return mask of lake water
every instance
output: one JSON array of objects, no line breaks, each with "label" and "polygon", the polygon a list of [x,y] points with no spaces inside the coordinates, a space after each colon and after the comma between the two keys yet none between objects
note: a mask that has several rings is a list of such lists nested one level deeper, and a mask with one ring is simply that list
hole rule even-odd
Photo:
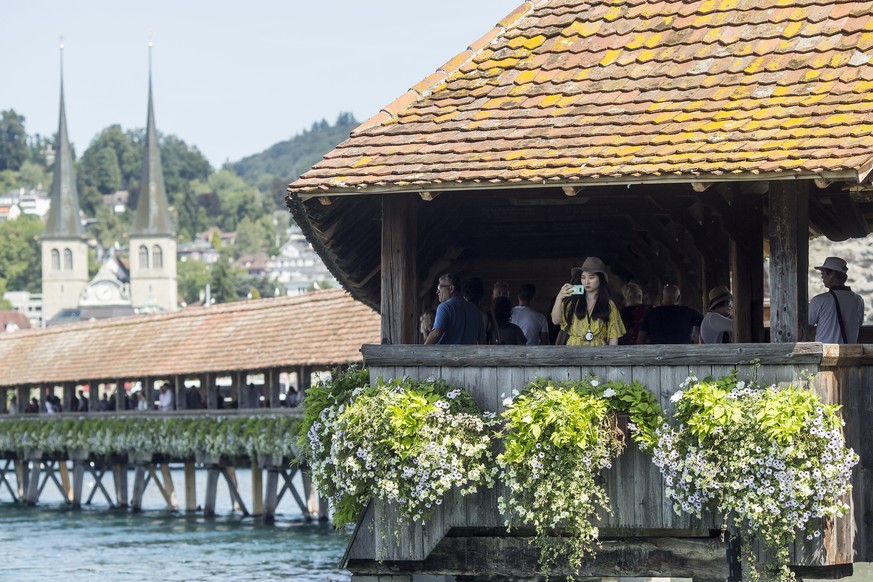
[{"label": "lake water", "polygon": [[[259,519],[233,514],[229,494],[221,479],[216,506],[217,517],[206,519],[202,515],[168,511],[155,485],[148,485],[143,500],[143,512],[136,514],[124,509],[109,509],[107,502],[98,494],[91,505],[77,511],[69,509],[52,483],[47,484],[37,508],[12,503],[5,487],[0,491],[0,580],[21,581],[45,580],[118,582],[152,580],[184,581],[261,580],[348,581],[351,575],[336,568],[345,548],[348,534],[336,532],[329,524],[303,523],[301,514],[288,493],[278,507],[276,525],[264,526]],[[250,504],[251,471],[239,469],[236,475],[245,504]],[[205,489],[206,471],[197,471],[198,500],[201,505]],[[180,468],[172,471],[177,492],[184,489],[184,474]],[[104,477],[104,486],[111,491],[111,478]],[[129,484],[134,482],[131,470]]]}]

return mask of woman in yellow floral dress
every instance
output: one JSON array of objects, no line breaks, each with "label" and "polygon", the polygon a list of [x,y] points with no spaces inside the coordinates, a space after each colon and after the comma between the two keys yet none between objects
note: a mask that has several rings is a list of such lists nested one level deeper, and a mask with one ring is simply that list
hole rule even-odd
[{"label": "woman in yellow floral dress", "polygon": [[[573,267],[571,271],[571,282],[563,285],[556,298],[551,314],[553,323],[560,326],[567,336],[567,345],[590,346],[618,345],[618,341],[626,332],[619,310],[610,297],[604,263],[597,257],[588,257],[580,267]],[[585,291],[581,294],[577,293],[580,285]]]}]

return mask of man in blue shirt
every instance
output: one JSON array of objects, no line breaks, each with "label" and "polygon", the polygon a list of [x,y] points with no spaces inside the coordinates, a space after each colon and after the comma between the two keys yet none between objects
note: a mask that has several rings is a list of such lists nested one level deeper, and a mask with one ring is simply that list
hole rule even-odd
[{"label": "man in blue shirt", "polygon": [[446,273],[439,278],[439,283],[436,290],[440,303],[436,311],[436,316],[433,329],[425,340],[425,344],[461,344],[472,345],[485,342],[485,327],[479,309],[462,297],[460,276],[453,273]]}]

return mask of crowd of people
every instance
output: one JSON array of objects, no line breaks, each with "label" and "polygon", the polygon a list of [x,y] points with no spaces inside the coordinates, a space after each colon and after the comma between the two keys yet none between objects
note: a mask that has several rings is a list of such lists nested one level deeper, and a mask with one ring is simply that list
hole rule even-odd
[{"label": "crowd of people", "polygon": [[[675,284],[664,285],[656,304],[646,302],[642,288],[633,281],[623,286],[621,298],[611,296],[606,264],[597,257],[588,257],[582,264],[571,268],[569,280],[557,292],[548,317],[532,308],[536,290],[532,283],[520,284],[516,294],[517,305],[512,306],[509,284],[499,280],[493,286],[490,308],[483,309],[480,304],[484,294],[484,286],[479,278],[469,279],[464,286],[458,273],[445,273],[440,277],[435,291],[439,302],[437,309],[424,312],[420,319],[422,336],[425,344],[567,345],[589,346],[660,344],[720,344],[733,342],[733,296],[728,286],[717,286],[708,291],[706,314],[682,303],[681,289]],[[816,267],[828,292],[815,296],[809,304],[809,325],[815,327],[815,341],[827,343],[856,343],[864,316],[864,300],[846,285],[848,268],[845,260],[829,256],[822,265]]]}]

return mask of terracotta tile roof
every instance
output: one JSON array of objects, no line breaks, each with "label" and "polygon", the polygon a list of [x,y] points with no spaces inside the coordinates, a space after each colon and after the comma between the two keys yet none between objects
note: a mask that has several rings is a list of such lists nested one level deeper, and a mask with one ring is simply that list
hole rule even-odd
[{"label": "terracotta tile roof", "polygon": [[870,1],[828,0],[540,0],[526,2],[485,36],[368,121],[288,189],[304,198],[329,193],[432,190],[513,185],[693,180],[705,178],[726,180],[821,176],[862,181],[873,167],[873,16]]},{"label": "terracotta tile roof", "polygon": [[378,343],[380,339],[380,318],[378,314],[350,297],[343,289],[312,292],[301,296],[231,303],[204,308],[191,308],[178,313],[117,318],[0,335],[0,386],[8,386],[81,380],[122,379],[202,373],[300,366],[328,367],[335,364],[361,361],[360,346],[365,343]]}]

